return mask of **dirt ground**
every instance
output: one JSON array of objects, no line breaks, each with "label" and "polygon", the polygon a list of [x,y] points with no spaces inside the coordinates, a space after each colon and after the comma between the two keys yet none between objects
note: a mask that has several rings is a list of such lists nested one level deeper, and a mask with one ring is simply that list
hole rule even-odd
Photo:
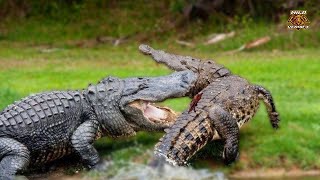
[{"label": "dirt ground", "polygon": [[233,173],[228,176],[232,179],[311,179],[320,179],[320,170],[308,170],[294,169],[290,170],[282,169],[256,169],[254,170],[246,170],[240,171]]}]

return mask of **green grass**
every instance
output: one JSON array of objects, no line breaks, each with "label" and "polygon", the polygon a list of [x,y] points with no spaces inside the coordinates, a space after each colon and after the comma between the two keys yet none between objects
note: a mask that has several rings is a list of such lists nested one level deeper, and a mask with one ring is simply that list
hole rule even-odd
[{"label": "green grass", "polygon": [[[252,17],[238,17],[231,22],[223,23],[214,17],[205,22],[192,22],[183,27],[174,27],[174,22],[182,16],[170,11],[169,3],[160,1],[149,3],[142,1],[123,1],[114,4],[102,1],[95,1],[76,8],[70,12],[62,10],[58,13],[54,10],[45,16],[33,15],[27,18],[13,18],[3,19],[0,24],[0,109],[20,98],[36,92],[55,90],[78,89],[86,88],[89,83],[94,83],[108,75],[117,76],[122,78],[136,76],[157,76],[169,74],[170,70],[162,65],[157,65],[151,59],[140,54],[137,49],[139,42],[145,42],[152,45],[156,48],[166,49],[171,52],[193,56],[205,59],[213,59],[231,69],[233,73],[243,76],[253,83],[264,86],[271,91],[281,118],[281,128],[277,131],[272,130],[263,104],[254,119],[241,130],[240,145],[241,156],[239,161],[231,166],[225,167],[220,161],[221,142],[212,143],[202,150],[190,163],[195,167],[208,167],[212,169],[218,168],[227,171],[252,168],[283,168],[320,169],[320,127],[319,123],[320,111],[319,96],[320,70],[320,35],[319,26],[316,19],[311,19],[310,30],[288,31],[286,27],[287,16],[283,16],[278,25],[252,21]],[[131,161],[146,163],[152,154],[152,148],[163,133],[150,133],[140,132],[136,137],[113,140],[105,137],[94,144],[104,158],[112,158],[120,167],[124,162]],[[109,36],[117,38],[129,37],[128,41],[116,47],[106,44],[95,45],[90,48],[80,48],[75,44],[80,41],[89,39],[93,40],[99,36]],[[236,49],[248,42],[267,35],[271,36],[271,41],[255,49],[234,54],[225,53],[227,51]],[[214,33],[229,32],[235,30],[236,36],[216,44],[208,46],[203,45],[208,35]],[[191,99],[185,98],[169,100],[164,103],[177,111],[182,111],[187,108]],[[178,38],[197,44],[192,48],[180,46],[175,42]],[[55,48],[53,53],[43,53],[42,49]]]},{"label": "green grass", "polygon": [[[203,58],[212,58],[231,69],[234,73],[243,76],[253,83],[261,85],[267,88],[272,92],[281,120],[280,128],[277,132],[272,129],[266,114],[264,105],[262,106],[254,119],[241,130],[240,147],[241,156],[239,162],[225,169],[229,170],[264,167],[265,168],[278,168],[282,167],[289,168],[298,167],[304,169],[320,168],[320,150],[319,119],[320,105],[319,101],[320,93],[319,89],[320,79],[320,64],[319,60],[320,52],[315,49],[299,49],[295,51],[266,51],[242,52],[235,55],[215,52],[205,48],[189,49],[177,47],[170,47],[170,51]],[[16,100],[32,93],[57,89],[81,89],[86,87],[88,83],[95,82],[108,75],[121,77],[140,76],[154,76],[165,75],[171,72],[167,68],[161,65],[157,65],[150,59],[138,53],[136,45],[117,47],[102,46],[97,48],[87,49],[68,48],[51,53],[41,53],[37,47],[26,47],[22,48],[8,47],[1,45],[0,50],[0,109]],[[132,160],[145,163],[150,156],[145,154],[145,149],[151,149],[162,133],[139,133],[138,136],[128,139],[112,140],[108,138],[104,138],[96,143],[96,146],[103,157],[109,157],[118,162]],[[180,112],[188,107],[189,99],[184,98],[166,101],[165,104]],[[197,167],[203,167],[199,161],[204,158],[199,156],[192,163]],[[224,166],[214,158],[211,162],[221,168]],[[205,154],[212,154],[212,148],[206,148]],[[146,156],[145,160],[140,159]]]},{"label": "green grass", "polygon": [[[275,24],[261,21],[253,21],[254,17],[245,16],[241,17],[237,16],[230,20],[222,19],[218,16],[213,16],[204,22],[202,21],[189,22],[184,26],[178,26],[182,15],[174,11],[171,6],[179,1],[172,1],[171,4],[166,1],[155,1],[151,3],[147,3],[143,0],[136,1],[123,1],[115,3],[102,1],[90,1],[81,3],[69,9],[62,6],[61,8],[48,4],[49,8],[47,12],[41,9],[34,9],[44,14],[32,14],[26,18],[7,17],[0,22],[0,41],[7,42],[11,45],[16,43],[34,46],[72,47],[80,41],[89,39],[93,40],[100,37],[128,38],[126,43],[141,42],[152,42],[157,43],[160,41],[167,46],[175,46],[178,38],[186,41],[195,43],[197,48],[206,49],[213,51],[232,50],[237,49],[244,44],[267,35],[271,37],[271,41],[259,48],[271,50],[278,49],[292,50],[298,48],[310,48],[320,46],[320,37],[319,24],[317,19],[312,17],[309,30],[287,30],[287,24],[288,16],[285,14],[281,16],[279,24]],[[231,31],[236,31],[236,38],[231,38],[219,43],[208,46],[202,45],[212,33],[225,33]]]}]

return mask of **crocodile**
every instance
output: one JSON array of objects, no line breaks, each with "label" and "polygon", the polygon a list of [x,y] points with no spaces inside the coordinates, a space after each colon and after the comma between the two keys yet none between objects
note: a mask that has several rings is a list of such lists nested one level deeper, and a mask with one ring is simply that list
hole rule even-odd
[{"label": "crocodile", "polygon": [[139,49],[143,53],[151,56],[156,62],[165,64],[170,68],[177,71],[190,70],[197,74],[198,78],[196,82],[187,94],[193,98],[188,109],[181,114],[170,128],[165,129],[165,134],[160,140],[155,147],[155,158],[150,164],[154,166],[164,162],[174,165],[185,166],[191,157],[208,143],[214,140],[221,139],[224,143],[224,147],[222,155],[223,159],[226,164],[230,164],[238,159],[239,153],[239,129],[253,117],[259,107],[260,99],[265,104],[272,127],[276,130],[279,126],[279,115],[276,110],[274,102],[270,92],[261,86],[252,84],[242,77],[232,74],[230,70],[216,63],[212,60],[202,60],[188,56],[183,56],[167,53],[163,51],[153,49],[152,47],[145,45],[141,45]]},{"label": "crocodile", "polygon": [[103,79],[96,84],[90,84],[86,89],[80,90],[57,91],[45,92],[32,95],[15,102],[4,109],[0,114],[0,179],[13,179],[16,173],[34,166],[40,166],[44,164],[63,157],[72,153],[78,154],[81,160],[90,168],[95,168],[99,169],[103,163],[92,143],[97,139],[104,136],[113,137],[125,137],[135,135],[137,131],[143,130],[148,131],[161,131],[171,125],[176,118],[174,111],[166,107],[159,106],[153,103],[164,101],[169,98],[185,96],[188,91],[197,78],[193,72],[186,70],[159,77],[138,77],[122,79],[110,76]]}]

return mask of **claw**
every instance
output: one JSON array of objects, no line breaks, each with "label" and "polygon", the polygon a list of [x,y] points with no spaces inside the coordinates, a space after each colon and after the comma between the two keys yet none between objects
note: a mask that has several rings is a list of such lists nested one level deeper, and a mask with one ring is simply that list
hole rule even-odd
[{"label": "claw", "polygon": [[231,165],[231,164],[239,159],[239,152],[233,153],[235,152],[230,152],[230,151],[230,149],[228,151],[229,151],[229,152],[227,152],[226,153],[227,149],[226,147],[223,152],[223,156],[224,162],[226,165]]}]

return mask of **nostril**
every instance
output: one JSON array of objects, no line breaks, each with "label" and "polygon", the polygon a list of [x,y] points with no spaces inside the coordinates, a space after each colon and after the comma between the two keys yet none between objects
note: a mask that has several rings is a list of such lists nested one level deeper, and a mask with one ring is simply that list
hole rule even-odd
[{"label": "nostril", "polygon": [[146,54],[150,54],[150,52],[151,48],[147,45],[142,44],[139,46],[139,50],[142,52]]}]

